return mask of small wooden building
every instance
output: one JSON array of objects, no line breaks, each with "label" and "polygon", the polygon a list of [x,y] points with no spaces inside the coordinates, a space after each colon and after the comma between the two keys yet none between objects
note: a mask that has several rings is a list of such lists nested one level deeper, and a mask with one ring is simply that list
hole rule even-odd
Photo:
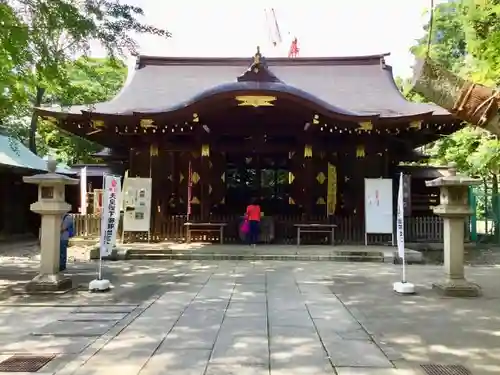
[{"label": "small wooden building", "polygon": [[[265,59],[258,51],[253,58],[182,58],[139,56],[134,78],[113,100],[86,107],[75,107],[63,112],[56,109],[42,108],[38,110],[40,115],[58,124],[62,129],[100,144],[123,156],[130,177],[152,177],[152,236],[159,239],[180,236],[181,226],[172,222],[185,220],[188,203],[188,182],[192,182],[191,206],[194,217],[204,221],[220,220],[235,224],[252,197],[259,197],[264,214],[276,221],[276,239],[286,241],[293,236],[290,226],[298,222],[333,222],[339,224],[338,239],[348,241],[362,241],[364,220],[364,178],[394,178],[396,193],[398,165],[402,162],[415,160],[415,149],[459,129],[463,125],[446,111],[434,105],[408,102],[397,90],[390,67],[385,62],[385,55],[320,58],[281,58]],[[237,239],[237,224],[228,226],[227,237]],[[431,210],[418,207],[418,216],[431,215]]]}]

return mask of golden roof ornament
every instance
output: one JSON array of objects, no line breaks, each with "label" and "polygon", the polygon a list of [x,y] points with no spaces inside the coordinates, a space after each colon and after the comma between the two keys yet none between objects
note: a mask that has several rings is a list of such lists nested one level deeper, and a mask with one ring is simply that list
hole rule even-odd
[{"label": "golden roof ornament", "polygon": [[258,45],[257,47],[257,51],[255,55],[254,56],[254,60],[253,64],[256,65],[260,64],[262,55],[261,55],[260,51],[260,47]]}]

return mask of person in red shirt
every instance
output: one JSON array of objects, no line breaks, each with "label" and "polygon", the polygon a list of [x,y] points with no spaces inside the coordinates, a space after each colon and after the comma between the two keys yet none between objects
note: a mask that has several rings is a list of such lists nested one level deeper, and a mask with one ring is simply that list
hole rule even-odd
[{"label": "person in red shirt", "polygon": [[251,202],[247,207],[245,216],[248,221],[249,225],[249,229],[247,235],[247,239],[249,244],[255,247],[259,237],[261,214],[261,210],[260,206],[254,197]]}]

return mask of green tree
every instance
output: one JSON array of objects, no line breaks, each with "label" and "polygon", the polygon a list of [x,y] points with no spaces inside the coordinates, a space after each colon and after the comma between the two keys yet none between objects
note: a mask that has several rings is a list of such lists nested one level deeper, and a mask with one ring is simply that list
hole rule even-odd
[{"label": "green tree", "polygon": [[[466,33],[463,27],[463,18],[467,10],[462,1],[449,1],[435,6],[432,18],[432,28],[429,22],[424,28],[425,33],[410,50],[413,54],[420,57],[424,56],[428,53],[433,59],[444,67],[449,70],[455,71],[462,66],[465,57],[467,53]],[[429,40],[429,33],[432,29],[432,35]],[[427,12],[430,17],[430,10]],[[430,49],[428,49],[430,40]]]},{"label": "green tree", "polygon": [[[107,101],[114,97],[122,87],[127,77],[127,69],[124,63],[118,60],[90,58],[83,57],[70,63],[65,68],[68,73],[68,83],[64,86],[55,88],[51,91],[47,91],[45,97],[50,104],[64,106],[79,105]],[[50,151],[55,151],[57,159],[66,163],[86,163],[94,161],[90,155],[100,150],[101,146],[62,131],[51,123],[46,121],[41,121],[38,129],[37,146],[41,153],[46,154]]]},{"label": "green tree", "polygon": [[[131,37],[131,33],[145,33],[166,37],[170,35],[167,31],[142,23],[137,19],[145,13],[141,8],[121,3],[117,0],[1,0],[0,2],[21,26],[28,38],[25,42],[27,55],[23,63],[29,65],[32,74],[27,81],[18,76],[17,81],[32,88],[31,101],[35,108],[44,104],[44,94],[69,84],[69,73],[65,68],[75,55],[85,54],[90,50],[90,41],[97,41],[106,49],[112,58],[119,56],[125,52],[137,53],[137,42]],[[35,139],[38,117],[33,113],[30,126],[29,139],[30,148],[36,153]],[[8,16],[0,14],[0,23],[6,28],[7,34],[15,35],[18,26],[13,22],[7,23],[2,20]],[[12,70],[17,70],[17,64]]]},{"label": "green tree", "polygon": [[0,94],[0,125],[5,125],[3,120],[17,111],[20,104],[27,101],[29,92],[25,83],[29,81],[30,75],[26,73],[30,63],[30,56],[28,52],[28,45],[29,35],[28,30],[15,13],[11,7],[5,4],[0,1],[0,28],[3,30],[0,33]]},{"label": "green tree", "polygon": [[[426,48],[429,38],[430,24],[425,27],[426,33],[411,50],[417,55],[422,56],[428,52],[431,58],[447,69],[469,80],[489,86],[497,86],[500,81],[500,28],[500,0],[463,0],[459,1],[449,1],[436,7],[434,12],[430,51]],[[440,165],[454,161],[461,171],[483,179],[484,185],[491,187],[493,199],[492,204],[495,213],[500,214],[498,185],[500,160],[500,143],[497,137],[481,129],[470,126],[435,142],[429,150],[432,162]],[[500,217],[497,217],[495,232],[500,242]]]}]

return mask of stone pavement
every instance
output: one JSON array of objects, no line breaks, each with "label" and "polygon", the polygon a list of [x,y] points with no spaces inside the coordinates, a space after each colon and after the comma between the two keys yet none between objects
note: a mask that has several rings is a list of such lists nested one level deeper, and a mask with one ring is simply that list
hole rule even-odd
[{"label": "stone pavement", "polygon": [[409,266],[409,279],[417,285],[419,294],[411,297],[396,296],[391,290],[392,282],[398,279],[399,267],[394,265],[363,263],[289,262],[176,261],[148,262],[108,262],[104,271],[111,276],[116,289],[108,294],[88,294],[81,292],[61,302],[35,303],[28,299],[23,305],[7,300],[0,304],[0,360],[13,353],[54,353],[58,356],[38,373],[64,375],[93,375],[117,373],[121,375],[192,375],[264,374],[269,375],[335,374],[346,375],[421,375],[420,364],[463,364],[475,375],[500,374],[500,342],[498,329],[500,318],[500,289],[496,286],[500,269],[491,267],[468,268],[468,277],[483,285],[485,295],[478,299],[452,299],[439,297],[430,290],[430,283],[441,275],[440,266]]}]

